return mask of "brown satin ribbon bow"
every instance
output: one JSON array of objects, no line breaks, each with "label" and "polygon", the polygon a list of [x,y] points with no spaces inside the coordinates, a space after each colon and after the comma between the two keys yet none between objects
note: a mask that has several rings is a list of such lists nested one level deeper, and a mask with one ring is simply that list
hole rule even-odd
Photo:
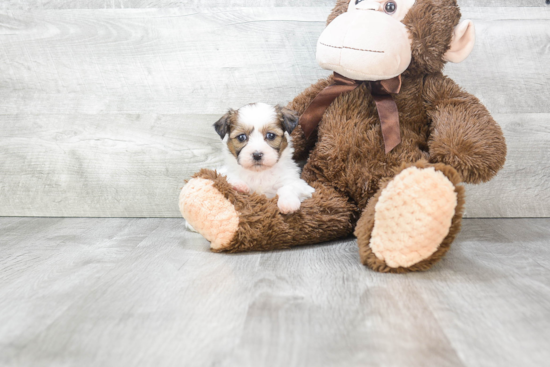
[{"label": "brown satin ribbon bow", "polygon": [[344,93],[352,91],[365,82],[370,87],[371,93],[376,104],[381,123],[381,127],[384,141],[386,154],[388,153],[401,143],[399,123],[399,118],[397,106],[391,94],[398,94],[401,87],[401,75],[388,80],[378,81],[357,81],[343,76],[335,72],[334,75],[334,82],[319,93],[307,108],[300,118],[299,122],[307,139],[316,130],[325,111],[338,96]]}]

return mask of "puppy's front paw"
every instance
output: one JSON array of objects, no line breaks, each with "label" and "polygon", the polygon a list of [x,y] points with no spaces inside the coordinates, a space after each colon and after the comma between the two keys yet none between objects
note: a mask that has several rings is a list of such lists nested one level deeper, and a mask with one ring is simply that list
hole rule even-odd
[{"label": "puppy's front paw", "polygon": [[309,185],[308,184],[303,193],[303,197],[304,199],[308,199],[312,197],[313,193],[315,193],[315,189]]},{"label": "puppy's front paw", "polygon": [[315,191],[315,189],[308,184],[303,180],[300,180],[299,184],[296,187],[296,191],[301,202],[312,197],[312,196]]},{"label": "puppy's front paw", "polygon": [[238,181],[232,183],[233,188],[238,191],[244,193],[249,193],[250,191],[250,189],[246,183],[242,181]]},{"label": "puppy's front paw", "polygon": [[281,213],[284,214],[288,214],[293,213],[300,209],[301,203],[299,198],[292,196],[283,196],[278,198],[278,207]]}]

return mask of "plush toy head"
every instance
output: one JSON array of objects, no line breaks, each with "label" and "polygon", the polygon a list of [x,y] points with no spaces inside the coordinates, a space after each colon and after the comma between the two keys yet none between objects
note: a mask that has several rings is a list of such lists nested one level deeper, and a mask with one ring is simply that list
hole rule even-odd
[{"label": "plush toy head", "polygon": [[461,14],[455,0],[339,0],[328,21],[328,26],[320,37],[317,46],[317,61],[323,68],[334,71],[351,79],[363,81],[387,80],[400,75],[408,69],[414,72],[431,73],[441,71],[446,61],[461,62],[469,55],[473,48],[475,40],[475,30],[472,22],[467,20],[459,23]]}]

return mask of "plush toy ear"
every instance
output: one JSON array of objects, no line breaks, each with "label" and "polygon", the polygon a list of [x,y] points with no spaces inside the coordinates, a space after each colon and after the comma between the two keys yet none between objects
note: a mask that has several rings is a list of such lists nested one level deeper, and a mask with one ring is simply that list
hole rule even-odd
[{"label": "plush toy ear", "polygon": [[215,130],[221,138],[222,139],[224,139],[225,135],[227,135],[229,131],[230,123],[231,118],[235,112],[233,109],[231,109],[223,116],[213,125]]},{"label": "plush toy ear", "polygon": [[475,42],[475,28],[473,22],[469,20],[464,20],[454,28],[450,49],[444,54],[444,60],[449,62],[458,63],[464,61],[469,56],[473,49]]},{"label": "plush toy ear", "polygon": [[299,119],[299,117],[296,111],[291,110],[287,108],[278,106],[278,110],[279,110],[282,117],[282,123],[284,131],[288,132],[288,134],[292,133],[292,132],[296,127],[298,123]]}]

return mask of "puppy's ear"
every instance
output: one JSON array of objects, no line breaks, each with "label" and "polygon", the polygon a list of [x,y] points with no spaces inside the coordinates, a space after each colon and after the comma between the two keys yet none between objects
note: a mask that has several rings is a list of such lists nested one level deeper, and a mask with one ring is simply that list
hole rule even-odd
[{"label": "puppy's ear", "polygon": [[284,107],[277,106],[277,110],[278,110],[282,119],[283,130],[291,134],[298,124],[299,120],[299,117],[297,112]]},{"label": "puppy's ear", "polygon": [[236,112],[232,109],[231,109],[223,116],[213,125],[215,130],[221,138],[222,140],[229,132],[231,118],[234,114]]}]

